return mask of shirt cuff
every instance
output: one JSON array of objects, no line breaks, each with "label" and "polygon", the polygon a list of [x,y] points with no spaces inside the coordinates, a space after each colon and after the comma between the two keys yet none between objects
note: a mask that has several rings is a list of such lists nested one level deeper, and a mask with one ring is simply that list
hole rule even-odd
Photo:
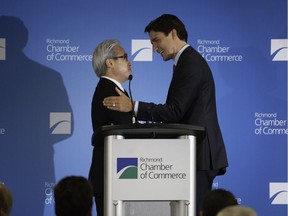
[{"label": "shirt cuff", "polygon": [[135,101],[134,106],[134,112],[136,116],[137,116],[139,104],[139,101]]}]

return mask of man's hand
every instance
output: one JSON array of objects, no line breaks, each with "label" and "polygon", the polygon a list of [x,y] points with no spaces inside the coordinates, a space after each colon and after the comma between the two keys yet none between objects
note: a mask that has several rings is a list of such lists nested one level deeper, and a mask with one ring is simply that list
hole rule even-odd
[{"label": "man's hand", "polygon": [[124,112],[128,112],[132,111],[132,103],[130,98],[126,96],[123,92],[116,87],[115,89],[119,96],[112,96],[104,98],[103,105],[107,107],[107,108],[112,110]]}]

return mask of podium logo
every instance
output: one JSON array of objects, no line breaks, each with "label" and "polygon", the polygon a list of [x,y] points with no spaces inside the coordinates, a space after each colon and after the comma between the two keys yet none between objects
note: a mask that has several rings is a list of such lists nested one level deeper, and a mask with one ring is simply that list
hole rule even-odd
[{"label": "podium logo", "polygon": [[134,61],[152,61],[153,52],[152,45],[150,41],[151,40],[143,40],[137,39],[139,40],[134,39],[132,40],[131,49],[131,54],[135,56],[133,60]]},{"label": "podium logo", "polygon": [[273,57],[272,61],[288,61],[288,39],[272,39],[271,42],[271,49],[270,53]]},{"label": "podium logo", "polygon": [[50,115],[50,124],[51,134],[71,134],[71,113],[69,112],[51,112]]},{"label": "podium logo", "polygon": [[288,183],[280,183],[270,182],[269,189],[269,197],[272,201],[271,204],[273,204],[278,205],[276,204],[288,205]]},{"label": "podium logo", "polygon": [[119,179],[137,179],[138,177],[138,159],[136,158],[117,158],[117,174]]},{"label": "podium logo", "polygon": [[6,39],[4,38],[0,38],[0,60],[6,60]]}]

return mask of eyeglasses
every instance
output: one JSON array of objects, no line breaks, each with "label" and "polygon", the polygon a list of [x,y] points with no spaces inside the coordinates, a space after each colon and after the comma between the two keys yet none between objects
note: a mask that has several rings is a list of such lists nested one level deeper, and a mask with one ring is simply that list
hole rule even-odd
[{"label": "eyeglasses", "polygon": [[122,58],[126,60],[127,62],[128,60],[128,55],[125,53],[124,55],[120,56],[113,57],[112,59],[117,59]]}]

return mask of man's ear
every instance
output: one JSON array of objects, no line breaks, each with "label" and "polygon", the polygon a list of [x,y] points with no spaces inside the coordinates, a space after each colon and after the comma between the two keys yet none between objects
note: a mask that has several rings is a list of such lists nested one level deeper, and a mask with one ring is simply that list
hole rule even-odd
[{"label": "man's ear", "polygon": [[177,32],[177,30],[176,29],[172,29],[171,34],[172,32],[172,38],[178,37]]},{"label": "man's ear", "polygon": [[105,62],[107,68],[110,68],[113,64],[112,60],[110,59],[106,59]]}]

